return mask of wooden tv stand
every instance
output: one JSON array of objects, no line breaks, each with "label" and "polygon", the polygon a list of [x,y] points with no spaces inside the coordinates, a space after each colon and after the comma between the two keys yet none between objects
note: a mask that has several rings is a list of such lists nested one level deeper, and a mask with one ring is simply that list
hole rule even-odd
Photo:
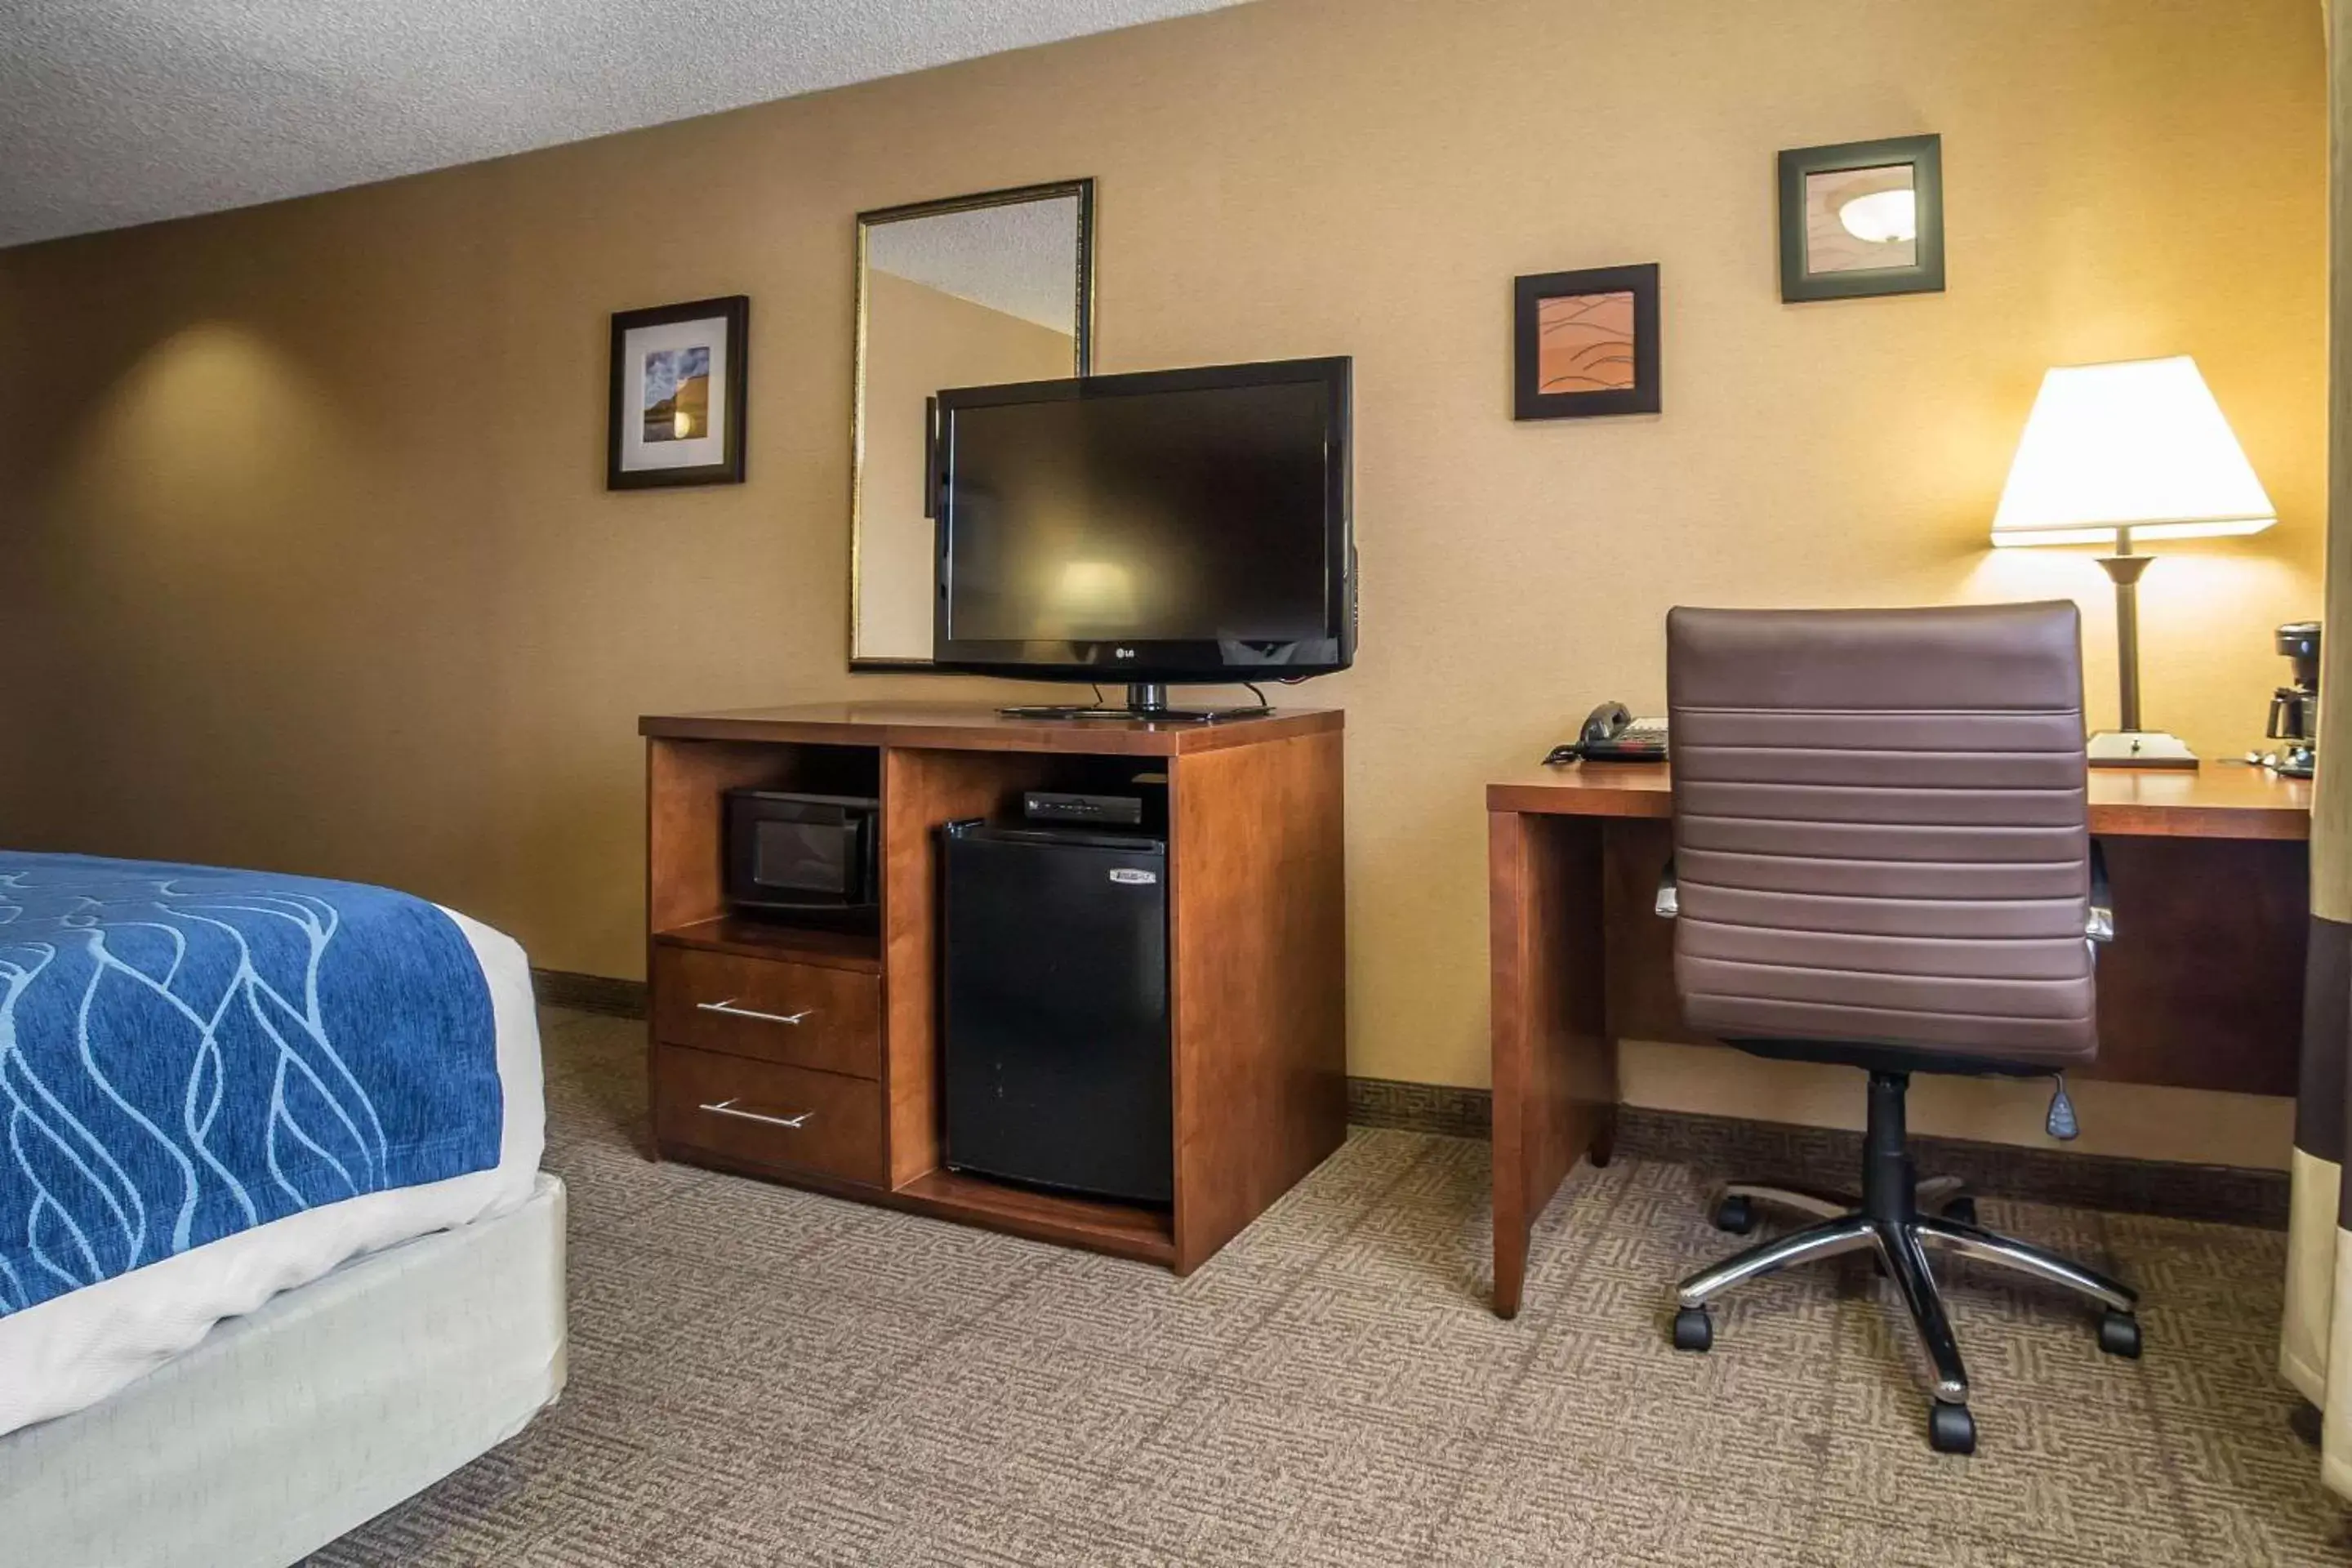
[{"label": "wooden tv stand", "polygon": [[[1339,1145],[1346,1123],[1342,715],[1293,710],[1210,725],[1007,719],[981,708],[858,703],[647,718],[649,1065],[656,1156],[752,1174],[838,1195],[1192,1270]],[[950,1171],[943,1164],[937,1007],[937,826],[963,817],[1017,818],[1024,790],[1109,788],[1139,770],[1165,772],[1169,781],[1170,985],[1175,1163],[1172,1207],[1148,1207],[1045,1192]],[[809,931],[729,915],[723,891],[721,796],[739,786],[872,795],[882,801],[880,922],[873,932]]]}]

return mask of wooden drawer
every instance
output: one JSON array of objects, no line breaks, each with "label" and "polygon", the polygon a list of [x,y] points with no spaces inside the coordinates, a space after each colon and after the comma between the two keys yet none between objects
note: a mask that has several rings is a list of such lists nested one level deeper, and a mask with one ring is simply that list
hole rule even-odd
[{"label": "wooden drawer", "polygon": [[654,1036],[667,1043],[868,1079],[881,1076],[881,1006],[878,974],[778,960],[657,944],[654,952]]},{"label": "wooden drawer", "polygon": [[682,1145],[765,1165],[802,1168],[870,1184],[881,1185],[885,1166],[881,1085],[874,1081],[667,1045],[654,1047],[656,1132],[664,1145]]}]

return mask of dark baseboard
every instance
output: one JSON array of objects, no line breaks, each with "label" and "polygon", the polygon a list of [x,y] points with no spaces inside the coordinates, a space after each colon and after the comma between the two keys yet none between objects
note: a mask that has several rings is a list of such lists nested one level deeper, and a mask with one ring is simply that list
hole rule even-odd
[{"label": "dark baseboard", "polygon": [[[2289,1181],[2286,1172],[2143,1160],[1916,1134],[1910,1139],[1916,1164],[1923,1174],[1958,1176],[1976,1193],[2042,1203],[2284,1230],[2287,1227]],[[1627,1106],[1620,1109],[1615,1148],[1619,1154],[1685,1163],[1717,1175],[1789,1180],[1836,1189],[1852,1189],[1859,1180],[1862,1139],[1857,1131],[1746,1121]]]},{"label": "dark baseboard", "polygon": [[[2287,1225],[2289,1178],[2284,1172],[2138,1160],[1916,1134],[1911,1142],[1918,1166],[1926,1173],[1957,1175],[1977,1193],[2067,1205],[2284,1230]],[[1850,1188],[1859,1180],[1860,1133],[1628,1106],[1619,1110],[1615,1150],[1622,1155],[1687,1164],[1713,1175],[1786,1180],[1829,1188]],[[1483,1140],[1491,1136],[1491,1093],[1486,1089],[1352,1077],[1348,1079],[1349,1121],[1353,1125]],[[532,971],[541,1005],[641,1019],[648,1007],[645,983],[564,972]]]},{"label": "dark baseboard", "polygon": [[1484,1140],[1492,1136],[1491,1093],[1487,1089],[1351,1077],[1348,1080],[1348,1121],[1354,1125]]},{"label": "dark baseboard", "polygon": [[[1917,1165],[1925,1173],[1958,1176],[1976,1193],[2072,1206],[2284,1230],[2287,1225],[2289,1178],[2284,1172],[2141,1160],[1916,1134],[1911,1141]],[[1629,1106],[1619,1110],[1615,1150],[1621,1155],[1686,1164],[1715,1176],[1784,1180],[1832,1190],[1856,1187],[1861,1163],[1861,1133]],[[1491,1136],[1491,1097],[1488,1090],[1351,1078],[1349,1083],[1350,1123],[1481,1140]]]},{"label": "dark baseboard", "polygon": [[642,1018],[647,1015],[647,988],[645,982],[535,968],[532,973],[536,998],[541,1005],[614,1016]]}]

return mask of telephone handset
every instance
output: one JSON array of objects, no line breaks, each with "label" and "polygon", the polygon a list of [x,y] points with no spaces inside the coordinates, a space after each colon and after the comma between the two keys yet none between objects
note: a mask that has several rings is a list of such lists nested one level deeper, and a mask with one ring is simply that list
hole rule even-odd
[{"label": "telephone handset", "polygon": [[1560,764],[1580,760],[1630,762],[1654,762],[1666,760],[1668,746],[1668,721],[1663,717],[1635,718],[1622,702],[1607,701],[1597,706],[1582,723],[1577,741],[1555,748],[1544,760],[1547,764]]}]

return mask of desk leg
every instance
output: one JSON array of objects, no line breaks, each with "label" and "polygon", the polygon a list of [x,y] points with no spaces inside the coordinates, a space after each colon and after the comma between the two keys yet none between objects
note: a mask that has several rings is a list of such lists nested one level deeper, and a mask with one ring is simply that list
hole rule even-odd
[{"label": "desk leg", "polygon": [[1616,1045],[1606,1028],[1601,819],[1498,812],[1489,814],[1489,896],[1493,1108],[1494,1310],[1507,1319],[1519,1310],[1531,1228],[1580,1153],[1606,1160],[1617,1094]]}]

